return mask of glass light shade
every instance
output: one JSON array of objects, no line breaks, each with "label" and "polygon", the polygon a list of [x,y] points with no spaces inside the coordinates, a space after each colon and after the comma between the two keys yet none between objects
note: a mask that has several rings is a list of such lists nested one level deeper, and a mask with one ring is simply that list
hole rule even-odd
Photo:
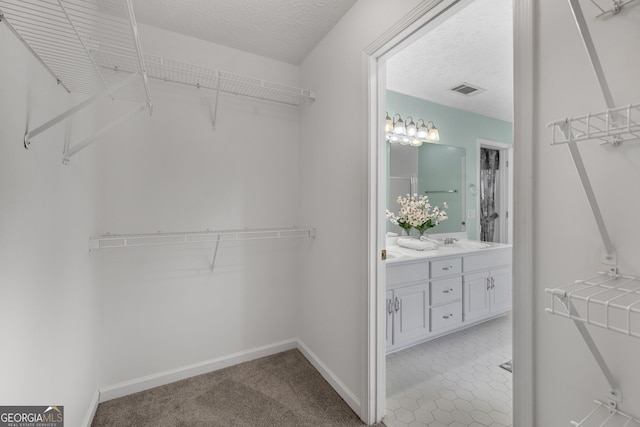
[{"label": "glass light shade", "polygon": [[422,125],[417,131],[416,136],[421,139],[423,139],[427,138],[428,134],[428,130],[427,130],[426,126]]},{"label": "glass light shade", "polygon": [[393,123],[387,112],[386,116],[385,129],[386,134],[387,133],[391,133],[393,129]]},{"label": "glass light shade", "polygon": [[417,138],[411,138],[409,145],[413,146],[414,147],[418,147],[422,145],[423,143],[423,141]]},{"label": "glass light shade", "polygon": [[439,141],[439,133],[433,122],[429,122],[427,126],[428,130],[428,140],[431,141]]},{"label": "glass light shade", "polygon": [[417,128],[411,116],[407,117],[406,128],[406,132],[407,136],[411,137],[415,136],[417,132]]},{"label": "glass light shade", "polygon": [[394,128],[393,129],[393,133],[397,135],[406,135],[406,128],[404,123],[399,114],[395,114],[399,117],[398,118],[393,124]]},{"label": "glass light shade", "polygon": [[400,137],[400,144],[403,145],[409,145],[410,141],[410,138],[405,136],[401,136],[403,137]]}]

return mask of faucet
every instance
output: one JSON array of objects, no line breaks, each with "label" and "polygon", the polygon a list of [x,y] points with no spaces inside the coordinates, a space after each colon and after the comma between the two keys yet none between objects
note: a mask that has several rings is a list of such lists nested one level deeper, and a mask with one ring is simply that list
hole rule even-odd
[{"label": "faucet", "polygon": [[443,239],[445,245],[452,244],[457,241],[458,241],[458,239],[454,237],[447,237]]}]

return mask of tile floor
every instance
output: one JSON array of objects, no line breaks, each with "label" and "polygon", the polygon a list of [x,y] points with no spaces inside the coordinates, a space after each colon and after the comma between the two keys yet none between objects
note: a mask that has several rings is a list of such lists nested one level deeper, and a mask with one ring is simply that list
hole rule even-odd
[{"label": "tile floor", "polygon": [[511,331],[511,316],[507,315],[392,354],[387,356],[387,415],[383,422],[390,427],[446,427],[512,427],[512,374],[498,366],[511,359],[512,346]]}]

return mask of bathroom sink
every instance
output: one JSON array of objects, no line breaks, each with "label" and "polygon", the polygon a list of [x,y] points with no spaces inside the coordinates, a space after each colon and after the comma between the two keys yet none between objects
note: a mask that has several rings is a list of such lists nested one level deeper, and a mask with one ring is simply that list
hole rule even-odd
[{"label": "bathroom sink", "polygon": [[472,250],[489,248],[491,245],[487,243],[479,241],[469,241],[465,240],[461,241],[458,241],[446,246],[468,250]]}]

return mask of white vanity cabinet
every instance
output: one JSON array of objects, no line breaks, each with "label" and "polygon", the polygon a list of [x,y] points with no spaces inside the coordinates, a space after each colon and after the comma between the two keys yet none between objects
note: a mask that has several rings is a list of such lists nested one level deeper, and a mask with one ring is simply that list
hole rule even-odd
[{"label": "white vanity cabinet", "polygon": [[386,333],[387,351],[395,351],[472,325],[482,321],[508,312],[511,308],[511,246],[503,245],[497,249],[474,251],[448,256],[436,251],[427,251],[419,258],[387,263],[387,284],[386,301],[387,329]]},{"label": "white vanity cabinet", "polygon": [[429,333],[429,313],[428,309],[429,297],[428,269],[429,265],[428,261],[417,262],[387,267],[387,282],[388,286],[386,307],[387,313],[387,348],[391,349],[403,346],[420,340]]},{"label": "white vanity cabinet", "polygon": [[463,278],[464,282],[464,321],[469,322],[483,319],[508,312],[512,306],[511,254],[511,248],[504,250],[466,256],[463,265],[464,274]]}]

